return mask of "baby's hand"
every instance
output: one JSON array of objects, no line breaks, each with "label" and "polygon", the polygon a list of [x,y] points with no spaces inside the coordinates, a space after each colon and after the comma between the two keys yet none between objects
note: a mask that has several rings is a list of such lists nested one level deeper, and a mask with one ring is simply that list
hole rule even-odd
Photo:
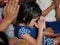
[{"label": "baby's hand", "polygon": [[44,16],[40,16],[40,19],[38,20],[38,24],[35,23],[35,26],[39,29],[44,29],[45,27],[45,21],[43,17]]}]

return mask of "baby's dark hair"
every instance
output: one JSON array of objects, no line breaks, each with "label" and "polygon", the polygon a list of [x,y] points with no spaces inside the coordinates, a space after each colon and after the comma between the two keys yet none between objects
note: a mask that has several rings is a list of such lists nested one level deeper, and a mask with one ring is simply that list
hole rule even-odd
[{"label": "baby's dark hair", "polygon": [[[38,5],[39,4],[37,4],[34,2],[27,2],[25,3],[20,5],[19,12],[18,11],[17,21],[19,21],[19,23],[23,23],[27,24],[29,22],[34,18],[39,17],[37,16],[41,16],[42,12],[42,11]],[[36,14],[38,15],[35,15]]]}]

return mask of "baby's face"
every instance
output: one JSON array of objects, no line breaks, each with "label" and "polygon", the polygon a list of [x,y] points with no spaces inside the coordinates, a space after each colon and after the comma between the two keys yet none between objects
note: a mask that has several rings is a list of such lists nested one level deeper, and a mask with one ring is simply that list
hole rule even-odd
[{"label": "baby's face", "polygon": [[39,17],[37,17],[31,20],[29,25],[33,27],[36,23],[37,24],[38,21],[36,20],[39,20]]}]

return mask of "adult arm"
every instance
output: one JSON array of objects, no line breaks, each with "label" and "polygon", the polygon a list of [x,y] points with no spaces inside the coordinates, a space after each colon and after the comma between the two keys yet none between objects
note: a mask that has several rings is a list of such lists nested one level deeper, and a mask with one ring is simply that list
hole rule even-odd
[{"label": "adult arm", "polygon": [[60,20],[60,0],[54,0],[56,5],[59,5],[55,8],[56,14],[56,18],[59,22]]},{"label": "adult arm", "polygon": [[44,23],[42,19],[40,19],[38,23],[38,25],[36,25],[36,22],[35,25],[37,26],[38,30],[38,34],[36,39],[32,37],[32,36],[27,33],[23,35],[21,35],[22,38],[27,41],[32,45],[42,45],[42,41],[43,31]]},{"label": "adult arm", "polygon": [[45,17],[51,10],[55,8],[54,2],[52,2],[52,3],[46,10],[42,11],[42,16],[44,16]]},{"label": "adult arm", "polygon": [[8,4],[6,4],[5,8],[4,6],[3,14],[4,18],[2,22],[0,24],[0,31],[5,32],[9,25],[17,16],[18,11],[19,7],[18,4],[18,0],[10,0]]},{"label": "adult arm", "polygon": [[50,32],[44,31],[43,34],[47,37],[51,38],[55,38],[60,36],[60,34],[55,34]]}]

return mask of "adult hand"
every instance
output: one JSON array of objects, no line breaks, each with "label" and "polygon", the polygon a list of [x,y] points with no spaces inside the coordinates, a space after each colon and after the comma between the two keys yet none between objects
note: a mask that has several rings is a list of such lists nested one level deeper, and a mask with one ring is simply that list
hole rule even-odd
[{"label": "adult hand", "polygon": [[56,6],[59,7],[60,4],[60,0],[54,0]]},{"label": "adult hand", "polygon": [[10,0],[8,4],[6,4],[5,8],[4,6],[3,15],[4,19],[12,20],[13,21],[17,16],[19,8],[18,1],[19,0]]},{"label": "adult hand", "polygon": [[0,24],[0,31],[5,32],[8,27],[10,24],[17,16],[19,8],[18,4],[19,0],[10,0],[8,4],[6,4],[6,6],[4,8],[3,12],[3,16],[4,18]]},{"label": "adult hand", "polygon": [[56,1],[53,1],[51,4],[51,5],[53,9],[59,6],[56,4]]}]

